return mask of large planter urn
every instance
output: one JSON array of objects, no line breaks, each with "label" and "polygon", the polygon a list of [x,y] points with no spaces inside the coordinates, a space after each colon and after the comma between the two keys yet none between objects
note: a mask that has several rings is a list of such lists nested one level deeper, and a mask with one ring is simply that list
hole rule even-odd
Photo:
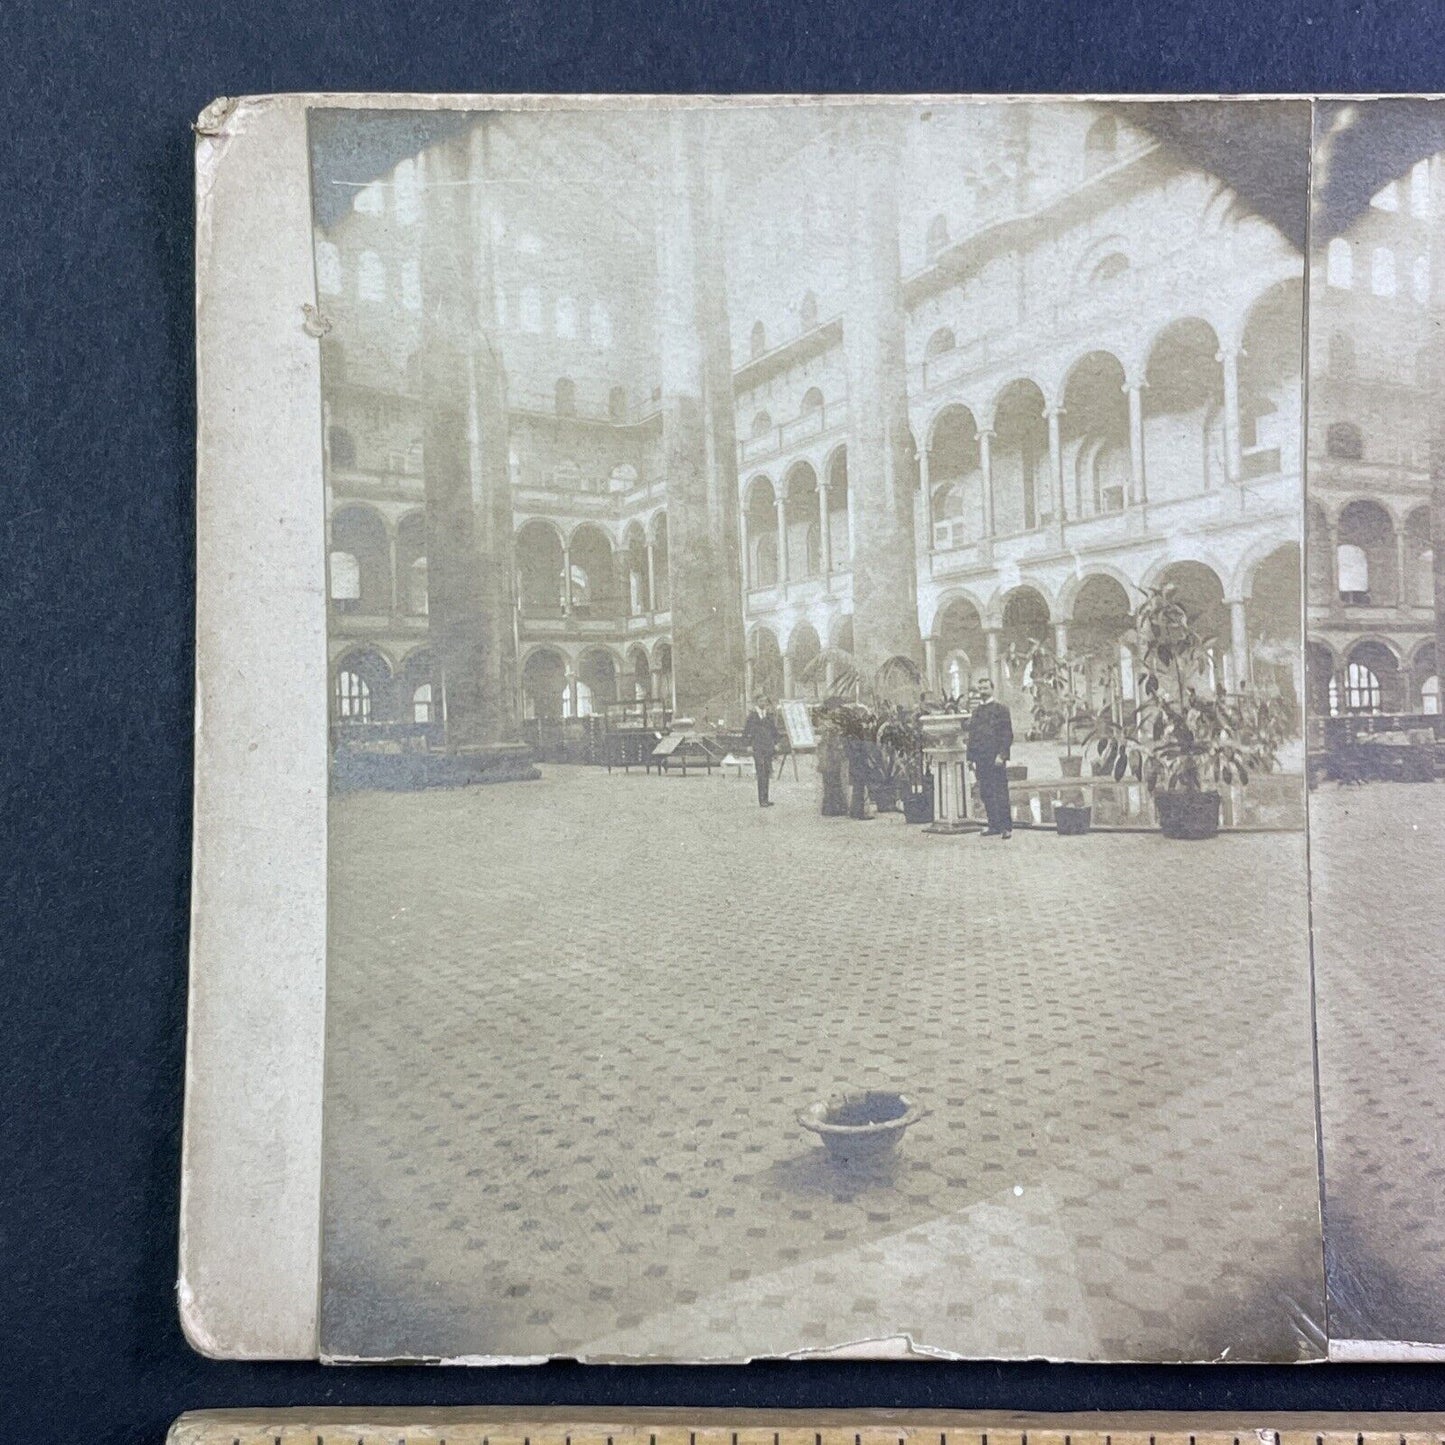
[{"label": "large planter urn", "polygon": [[845,817],[849,810],[849,798],[845,779],[846,761],[844,747],[837,737],[819,739],[818,762],[823,784],[822,815],[830,817]]},{"label": "large planter urn", "polygon": [[1203,792],[1178,790],[1157,792],[1153,797],[1162,835],[1172,839],[1200,840],[1214,837],[1219,831],[1221,798],[1219,793],[1213,791]]}]

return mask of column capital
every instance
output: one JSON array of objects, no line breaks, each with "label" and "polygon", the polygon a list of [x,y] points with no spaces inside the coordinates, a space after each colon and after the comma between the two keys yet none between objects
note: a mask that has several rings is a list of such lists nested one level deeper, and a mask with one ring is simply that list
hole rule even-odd
[{"label": "column capital", "polygon": [[1137,393],[1147,389],[1149,384],[1142,373],[1136,372],[1126,372],[1125,380],[1121,387],[1121,393]]},{"label": "column capital", "polygon": [[1066,409],[1063,405],[1051,403],[1045,406],[1041,414],[1046,420],[1053,421],[1062,416],[1066,413]]},{"label": "column capital", "polygon": [[986,439],[992,439],[996,434],[996,429],[992,426],[987,426],[976,429],[974,440],[981,443]]},{"label": "column capital", "polygon": [[1242,346],[1235,342],[1221,342],[1220,348],[1216,352],[1214,358],[1216,362],[1223,363],[1227,361],[1236,362],[1247,354]]}]

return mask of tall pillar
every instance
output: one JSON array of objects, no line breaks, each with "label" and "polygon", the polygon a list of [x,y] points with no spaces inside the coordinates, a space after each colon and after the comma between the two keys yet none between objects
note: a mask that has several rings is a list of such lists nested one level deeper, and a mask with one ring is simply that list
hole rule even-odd
[{"label": "tall pillar", "polygon": [[1338,523],[1327,521],[1329,595],[1327,601],[1332,610],[1340,607]]},{"label": "tall pillar", "polygon": [[791,698],[793,694],[793,686],[794,682],[792,657],[790,653],[786,651],[782,655],[782,690],[784,699]]},{"label": "tall pillar", "polygon": [[1408,610],[1410,603],[1410,595],[1408,571],[1408,529],[1402,525],[1396,532],[1397,574],[1398,578],[1397,599],[1397,608],[1402,611]]},{"label": "tall pillar", "polygon": [[646,544],[646,563],[647,569],[648,605],[646,610],[649,614],[657,612],[655,553],[655,546],[653,540],[649,538]]},{"label": "tall pillar", "polygon": [[924,687],[931,695],[941,692],[937,669],[937,637],[929,636],[922,639],[924,662]]},{"label": "tall pillar", "polygon": [[562,601],[564,614],[570,615],[573,610],[573,586],[572,569],[570,559],[570,546],[564,542],[563,547],[563,582]]},{"label": "tall pillar", "polygon": [[985,629],[987,671],[996,692],[1001,689],[1002,682],[1000,650],[1000,629],[993,627]]},{"label": "tall pillar", "polygon": [[1131,378],[1124,385],[1128,400],[1128,415],[1131,479],[1131,504],[1143,506],[1147,501],[1147,483],[1144,450],[1144,436],[1142,410],[1142,392],[1144,384],[1141,380]]},{"label": "tall pillar", "polygon": [[922,651],[918,621],[915,527],[899,249],[898,185],[901,117],[889,107],[859,106],[848,121],[851,210],[848,238],[849,307],[844,320],[844,345],[848,382],[850,437],[848,459],[850,501],[856,512],[852,565],[855,663],[866,688],[890,658],[902,657],[919,667]]},{"label": "tall pillar", "polygon": [[1050,485],[1053,496],[1053,508],[1055,516],[1055,528],[1060,547],[1064,542],[1066,514],[1064,472],[1061,441],[1061,419],[1063,408],[1050,406],[1045,410],[1048,426],[1050,469]]},{"label": "tall pillar", "polygon": [[1250,686],[1250,655],[1247,623],[1246,604],[1241,598],[1230,601],[1232,684],[1234,690],[1241,691]]},{"label": "tall pillar", "polygon": [[827,482],[820,479],[816,489],[819,517],[820,568],[826,586],[831,586],[832,562],[832,553],[829,523],[829,488]]},{"label": "tall pillar", "polygon": [[994,433],[992,428],[985,428],[976,433],[980,451],[984,536],[992,539],[996,533],[991,444]]},{"label": "tall pillar", "polygon": [[785,596],[789,577],[789,568],[786,495],[781,490],[775,498],[777,564],[778,584]]},{"label": "tall pillar", "polygon": [[738,726],[744,715],[744,644],[735,414],[721,228],[723,169],[708,162],[708,128],[713,119],[702,111],[680,110],[658,116],[658,170],[662,191],[657,209],[658,319],[662,401],[662,461],[666,487],[674,699],[679,714],[699,718],[723,718]]},{"label": "tall pillar", "polygon": [[930,472],[930,453],[926,445],[918,449],[918,462],[922,508],[922,521],[924,536],[923,550],[927,553],[934,549],[934,519]]},{"label": "tall pillar", "polygon": [[1221,364],[1223,385],[1224,417],[1224,436],[1227,475],[1230,482],[1237,485],[1242,478],[1242,463],[1238,379],[1239,348],[1235,347],[1224,347],[1216,355],[1216,360]]},{"label": "tall pillar", "polygon": [[487,181],[489,123],[484,117],[467,132],[438,145],[428,154],[429,174],[421,251],[422,290],[425,298],[421,342],[424,468],[428,525],[429,638],[440,681],[447,748],[469,748],[513,741],[519,736],[512,501],[508,469],[508,422],[504,376],[497,350]]},{"label": "tall pillar", "polygon": [[389,613],[394,616],[402,612],[402,600],[401,583],[397,570],[397,540],[395,531],[388,529],[389,578],[390,584],[389,592],[390,602]]}]

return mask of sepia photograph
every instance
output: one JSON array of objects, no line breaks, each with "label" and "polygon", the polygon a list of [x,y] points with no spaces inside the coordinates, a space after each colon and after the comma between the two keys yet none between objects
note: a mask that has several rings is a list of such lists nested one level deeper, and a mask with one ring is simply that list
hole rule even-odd
[{"label": "sepia photograph", "polygon": [[1445,418],[1439,403],[1445,294],[1439,282],[1445,112],[1439,102],[1416,98],[1318,104],[1310,291],[1309,455],[1307,467],[1309,827],[1318,1026],[1325,1235],[1331,1337],[1345,1341],[1423,1344],[1445,1342],[1445,1302],[1439,1277],[1445,1233],[1437,1203],[1442,1110],[1430,1083],[1442,1064],[1440,934],[1436,903],[1445,838],[1445,791],[1434,785],[1445,770],[1438,659],[1445,618],[1445,564],[1439,539],[1445,531]]},{"label": "sepia photograph", "polygon": [[[320,1352],[327,1358],[742,1359],[837,1350],[1098,1360],[1317,1359],[1325,1348],[1310,1000],[1301,575],[1307,101],[1116,104],[1055,101],[612,103],[477,111],[311,110],[310,138],[325,486],[330,775]],[[1229,163],[1257,136],[1298,160],[1263,204],[1231,185]]]}]

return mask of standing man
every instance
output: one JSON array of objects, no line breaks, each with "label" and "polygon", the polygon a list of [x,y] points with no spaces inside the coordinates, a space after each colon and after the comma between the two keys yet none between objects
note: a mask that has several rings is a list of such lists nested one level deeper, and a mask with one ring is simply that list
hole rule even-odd
[{"label": "standing man", "polygon": [[743,741],[750,747],[755,767],[759,806],[770,807],[769,790],[773,761],[777,748],[777,729],[771,714],[770,702],[764,695],[755,698],[743,730]]},{"label": "standing man", "polygon": [[970,717],[966,755],[977,779],[978,791],[986,810],[988,825],[981,836],[998,836],[1008,840],[1012,834],[1007,775],[1007,766],[1013,739],[1011,714],[1007,706],[995,700],[992,680],[986,676],[978,678],[976,689],[980,701]]}]

